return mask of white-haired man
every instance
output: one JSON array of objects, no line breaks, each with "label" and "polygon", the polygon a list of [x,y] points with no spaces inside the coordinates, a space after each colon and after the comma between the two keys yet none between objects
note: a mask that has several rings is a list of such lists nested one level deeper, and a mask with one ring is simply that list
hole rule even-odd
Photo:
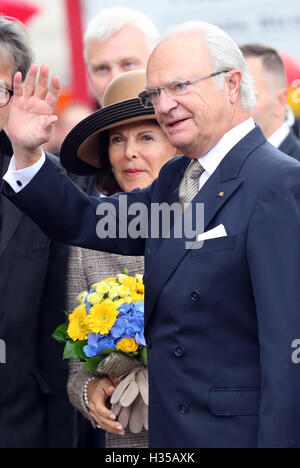
[{"label": "white-haired man", "polygon": [[137,69],[145,69],[150,55],[154,47],[159,35],[157,30],[153,23],[145,15],[138,11],[126,8],[117,7],[103,10],[89,22],[84,36],[85,52],[85,58],[87,65],[88,71],[95,95],[100,105],[105,91],[107,87],[114,78],[125,72]]},{"label": "white-haired man", "polygon": [[[250,116],[255,106],[255,92],[239,47],[216,26],[195,22],[175,28],[165,37],[152,54],[148,66],[148,87],[140,97],[144,106],[154,105],[157,118],[171,141],[185,155],[168,163],[149,189],[127,193],[128,212],[136,212],[138,202],[146,206],[140,225],[151,225],[151,209],[154,203],[179,203],[189,216],[179,216],[167,237],[99,239],[95,231],[102,203],[112,203],[112,222],[119,218],[120,196],[98,200],[85,196],[46,159],[37,145],[49,136],[52,118],[48,110],[55,102],[59,86],[55,78],[44,103],[48,75],[45,68],[35,90],[36,66],[32,69],[24,89],[19,73],[15,76],[14,119],[7,125],[16,155],[10,171],[5,177],[4,193],[35,220],[51,236],[67,243],[128,255],[145,255],[145,283],[146,289],[145,332],[148,348],[150,389],[149,408],[149,427],[150,447],[204,448],[219,447],[300,447],[300,375],[297,354],[300,325],[299,305],[300,301],[300,163],[282,153],[269,144]],[[200,203],[204,204],[204,231],[197,236],[191,250],[189,235],[178,236],[178,225],[192,214]],[[100,426],[112,416],[109,410],[98,422]],[[44,131],[36,133],[37,120]],[[118,427],[118,422],[111,421],[111,428]],[[136,219],[128,215],[128,223]]]}]

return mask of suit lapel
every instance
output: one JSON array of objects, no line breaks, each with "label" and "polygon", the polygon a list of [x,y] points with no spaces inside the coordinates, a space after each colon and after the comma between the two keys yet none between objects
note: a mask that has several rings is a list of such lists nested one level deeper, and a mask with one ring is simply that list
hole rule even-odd
[{"label": "suit lapel", "polygon": [[[2,189],[3,181],[1,175],[1,181],[0,185],[1,189],[2,216],[2,222],[0,230],[0,256],[3,254],[9,243],[23,215],[21,211],[14,206],[6,197],[2,195]],[[2,158],[3,158],[2,171],[4,175],[8,168],[10,160],[10,156],[4,154]]]},{"label": "suit lapel", "polygon": [[[204,203],[204,231],[206,231],[216,215],[243,183],[243,179],[239,177],[241,169],[246,160],[255,149],[266,141],[260,129],[256,127],[229,152],[215,172],[200,191],[193,201],[193,208],[198,203]],[[146,275],[146,288],[149,292],[146,296],[145,328],[146,328],[160,293],[181,262],[190,251],[186,247],[186,242],[192,241],[184,236],[179,239],[173,238],[173,231],[170,239],[166,239],[162,241],[153,261],[152,260],[150,271]],[[180,221],[183,223],[183,216]]]}]

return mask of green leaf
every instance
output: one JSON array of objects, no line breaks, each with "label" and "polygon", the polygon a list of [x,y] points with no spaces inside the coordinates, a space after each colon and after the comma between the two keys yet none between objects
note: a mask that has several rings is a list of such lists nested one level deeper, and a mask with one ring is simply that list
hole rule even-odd
[{"label": "green leaf", "polygon": [[53,334],[52,337],[57,341],[61,343],[65,343],[70,339],[67,332],[69,324],[67,323],[65,323],[57,328]]},{"label": "green leaf", "polygon": [[72,340],[68,340],[65,347],[64,352],[63,358],[64,360],[71,359],[75,359],[86,360],[86,357],[83,351],[83,347],[87,344],[87,341],[83,341],[73,342]]},{"label": "green leaf", "polygon": [[144,346],[141,351],[140,355],[140,359],[142,363],[146,366],[148,366],[147,350],[148,349]]},{"label": "green leaf", "polygon": [[89,371],[96,372],[98,367],[100,363],[105,357],[105,356],[99,356],[92,358],[88,358],[84,366],[84,370]]},{"label": "green leaf", "polygon": [[123,274],[129,276],[130,273],[128,269],[126,267],[123,272]]},{"label": "green leaf", "polygon": [[93,358],[87,358],[86,361],[86,365],[85,363],[84,369],[88,371],[93,371],[93,372],[97,371],[97,369],[100,363],[110,354],[117,351],[114,349],[106,349],[102,351],[100,355]]}]

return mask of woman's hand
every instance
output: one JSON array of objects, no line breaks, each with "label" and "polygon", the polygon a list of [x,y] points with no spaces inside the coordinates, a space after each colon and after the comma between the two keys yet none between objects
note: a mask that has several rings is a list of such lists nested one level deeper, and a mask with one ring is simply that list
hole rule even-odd
[{"label": "woman's hand", "polygon": [[[116,388],[108,378],[101,378],[103,379],[92,380],[88,385],[87,391],[89,403],[89,407],[90,413],[95,422],[105,431],[115,434],[120,435],[124,435],[124,430],[120,423],[116,422],[116,417],[113,412],[108,409],[106,405],[108,399],[110,399]],[[115,384],[119,383],[116,380],[114,383]]]},{"label": "woman's hand", "polygon": [[45,65],[41,65],[38,81],[37,78],[39,69],[38,65],[33,64],[30,69],[25,83],[22,82],[22,74],[18,71],[14,77],[13,87],[14,93],[10,106],[10,111],[8,121],[5,129],[12,143],[16,160],[17,169],[22,169],[31,165],[38,161],[41,156],[41,145],[45,144],[51,137],[53,124],[58,120],[54,114],[60,91],[60,82],[58,77],[53,77],[49,87],[49,68]]}]

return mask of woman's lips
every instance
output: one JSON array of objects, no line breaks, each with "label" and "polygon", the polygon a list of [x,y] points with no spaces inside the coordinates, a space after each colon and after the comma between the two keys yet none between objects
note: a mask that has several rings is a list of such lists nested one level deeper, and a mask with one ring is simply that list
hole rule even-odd
[{"label": "woman's lips", "polygon": [[145,172],[141,170],[137,170],[131,169],[133,170],[126,170],[123,172],[127,175],[126,176],[130,177],[134,177],[139,175]]}]

